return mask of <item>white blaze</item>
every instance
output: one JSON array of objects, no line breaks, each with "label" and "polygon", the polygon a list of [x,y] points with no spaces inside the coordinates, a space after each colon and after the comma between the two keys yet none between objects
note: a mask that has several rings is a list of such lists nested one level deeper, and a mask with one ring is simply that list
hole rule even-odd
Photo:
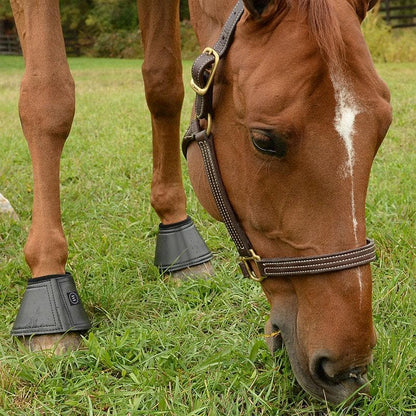
[{"label": "white blaze", "polygon": [[359,108],[346,80],[339,73],[331,76],[332,81],[335,93],[336,104],[334,124],[336,130],[343,141],[346,150],[347,158],[344,169],[345,177],[350,179],[351,183],[351,214],[354,236],[357,243],[358,243],[357,231],[357,225],[354,190],[355,192],[354,179],[355,151],[353,138],[355,133],[355,118],[360,112]]},{"label": "white blaze", "polygon": [[[331,80],[334,88],[336,104],[334,126],[337,132],[342,140],[346,150],[347,157],[344,169],[345,178],[349,179],[351,184],[350,189],[352,227],[356,243],[358,244],[357,228],[358,224],[356,216],[355,197],[354,169],[355,163],[354,134],[355,136],[355,122],[356,116],[360,113],[360,109],[346,80],[340,73],[331,74]],[[361,271],[358,267],[358,279],[360,290],[362,294],[362,278]],[[362,298],[360,296],[360,307]]]}]

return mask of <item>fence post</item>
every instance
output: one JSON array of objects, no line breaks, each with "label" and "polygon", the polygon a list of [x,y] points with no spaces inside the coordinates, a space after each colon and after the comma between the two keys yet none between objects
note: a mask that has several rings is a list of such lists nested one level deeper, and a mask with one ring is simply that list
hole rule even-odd
[{"label": "fence post", "polygon": [[21,54],[21,52],[20,43],[17,35],[1,35],[0,33],[0,54],[11,55],[17,55]]},{"label": "fence post", "polygon": [[390,10],[390,0],[384,0],[385,4],[385,11],[386,15],[385,17],[387,24],[391,25]]}]

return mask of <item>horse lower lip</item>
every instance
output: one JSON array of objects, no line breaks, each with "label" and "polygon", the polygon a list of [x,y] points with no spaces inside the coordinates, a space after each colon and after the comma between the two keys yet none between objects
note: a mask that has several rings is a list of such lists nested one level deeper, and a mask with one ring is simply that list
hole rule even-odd
[{"label": "horse lower lip", "polygon": [[347,378],[351,379],[356,380],[357,383],[365,382],[366,376],[361,374],[351,373],[349,373]]},{"label": "horse lower lip", "polygon": [[348,380],[354,381],[357,385],[362,385],[368,382],[368,379],[366,374],[367,370],[366,368],[358,368],[356,369],[347,371],[341,374],[334,377],[334,381],[338,382],[342,382]]},{"label": "horse lower lip", "polygon": [[347,399],[353,399],[359,394],[370,395],[370,390],[367,375],[354,371],[347,371],[332,378],[327,378],[322,387],[323,387],[326,393],[326,398],[333,403],[339,403]]},{"label": "horse lower lip", "polygon": [[339,380],[339,383],[347,382],[351,382],[357,386],[357,388],[360,388],[362,386],[363,386],[368,383],[368,379],[366,375],[362,375],[350,374],[348,376],[344,378]]},{"label": "horse lower lip", "polygon": [[367,366],[364,362],[362,366],[351,367],[338,372],[339,365],[335,362],[331,362],[326,351],[322,351],[314,356],[307,367],[308,371],[305,371],[305,366],[298,359],[296,344],[292,343],[291,337],[286,337],[285,341],[292,367],[296,376],[297,380],[304,390],[318,399],[326,401],[333,404],[338,404],[355,399],[359,395],[370,395],[370,387],[367,378]]},{"label": "horse lower lip", "polygon": [[358,395],[370,395],[370,387],[366,375],[354,377],[349,377],[350,373],[346,373],[342,378],[333,379],[333,380],[328,379],[325,381],[318,381],[312,378],[298,379],[301,385],[305,390],[318,399],[326,401],[336,405],[343,403],[348,403],[357,398]]}]

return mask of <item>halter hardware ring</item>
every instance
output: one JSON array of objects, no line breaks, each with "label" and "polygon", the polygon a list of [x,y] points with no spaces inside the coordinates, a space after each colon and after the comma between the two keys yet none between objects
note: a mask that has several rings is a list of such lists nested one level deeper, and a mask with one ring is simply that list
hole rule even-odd
[{"label": "halter hardware ring", "polygon": [[200,96],[204,96],[208,91],[213,81],[216,70],[217,70],[218,64],[220,60],[219,54],[212,48],[208,47],[204,49],[203,54],[209,55],[213,55],[214,57],[214,61],[213,66],[210,72],[209,77],[206,83],[205,87],[201,88],[195,83],[194,79],[191,79],[191,86],[194,91]]},{"label": "halter hardware ring", "polygon": [[261,282],[267,278],[263,276],[257,277],[257,276],[253,268],[250,264],[250,260],[256,263],[260,261],[261,261],[261,257],[256,254],[253,249],[249,249],[249,254],[250,252],[251,256],[241,256],[240,259],[244,265],[250,279],[257,282]]}]

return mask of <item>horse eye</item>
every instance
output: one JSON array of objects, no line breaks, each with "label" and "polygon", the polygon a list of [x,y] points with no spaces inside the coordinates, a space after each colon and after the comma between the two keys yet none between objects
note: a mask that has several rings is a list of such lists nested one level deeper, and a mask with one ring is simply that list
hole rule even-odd
[{"label": "horse eye", "polygon": [[272,156],[281,158],[285,156],[287,152],[287,141],[282,137],[270,130],[251,129],[251,139],[254,146],[259,152]]}]

